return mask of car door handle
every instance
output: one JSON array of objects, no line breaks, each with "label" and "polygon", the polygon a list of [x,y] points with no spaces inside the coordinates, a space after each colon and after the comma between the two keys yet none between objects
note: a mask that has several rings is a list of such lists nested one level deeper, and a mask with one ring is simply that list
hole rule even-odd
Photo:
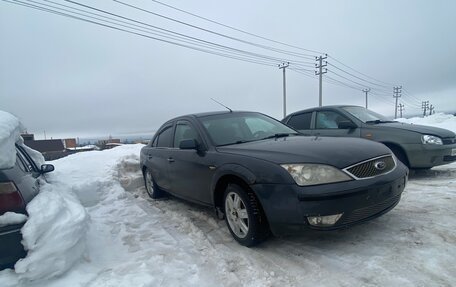
[{"label": "car door handle", "polygon": [[167,159],[169,161],[167,162],[171,162],[169,163],[176,161],[171,157]]}]

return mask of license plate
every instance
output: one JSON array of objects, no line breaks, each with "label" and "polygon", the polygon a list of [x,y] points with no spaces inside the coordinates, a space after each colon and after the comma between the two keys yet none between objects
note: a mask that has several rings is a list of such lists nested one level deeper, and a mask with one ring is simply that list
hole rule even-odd
[{"label": "license plate", "polygon": [[456,148],[453,148],[451,154],[451,156],[456,156]]}]

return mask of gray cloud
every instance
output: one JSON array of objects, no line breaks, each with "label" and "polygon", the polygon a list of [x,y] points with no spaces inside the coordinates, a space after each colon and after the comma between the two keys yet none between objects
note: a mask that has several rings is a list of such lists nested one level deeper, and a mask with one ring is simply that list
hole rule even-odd
[{"label": "gray cloud", "polygon": [[[214,56],[57,16],[1,2],[0,7],[0,34],[2,38],[0,49],[0,108],[18,115],[31,132],[82,136],[88,134],[107,134],[154,131],[163,122],[171,117],[182,114],[222,109],[209,98],[214,97],[234,109],[260,111],[280,119],[282,115],[282,76],[279,68],[262,66]],[[456,111],[456,40],[451,31],[456,26],[455,1],[398,1],[394,2],[374,1],[258,1],[244,1],[167,1],[167,3],[251,32],[298,46],[325,52],[364,73],[383,81],[401,84],[416,98],[431,101],[439,110]],[[318,82],[289,70],[287,74],[288,112],[318,105]],[[215,36],[193,31],[109,1],[84,1],[91,5],[103,7],[155,25],[174,29],[213,41],[228,42]],[[324,83],[324,104],[353,104],[364,105],[364,94],[360,91]],[[233,32],[184,15],[147,1],[132,1],[136,5],[226,33]],[[373,110],[391,115],[394,110],[392,96],[373,96],[370,102]],[[407,114],[419,113],[416,100],[405,96]],[[247,47],[238,43],[239,48]]]}]

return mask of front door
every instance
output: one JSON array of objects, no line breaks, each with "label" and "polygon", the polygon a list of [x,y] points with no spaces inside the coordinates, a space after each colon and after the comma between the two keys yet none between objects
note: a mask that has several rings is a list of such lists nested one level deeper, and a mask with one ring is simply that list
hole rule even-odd
[{"label": "front door", "polygon": [[360,137],[360,127],[350,129],[346,128],[339,128],[339,123],[344,121],[353,122],[345,116],[335,111],[327,111],[317,111],[315,118],[315,127],[312,131],[312,135],[319,136],[342,137]]},{"label": "front door", "polygon": [[[206,151],[205,146],[198,132],[189,121],[182,120],[177,122],[174,137],[174,141],[169,168],[169,173],[172,192],[181,197],[191,200],[207,204],[211,204],[211,192],[210,187],[211,179],[214,173],[213,168],[210,163],[212,154]],[[181,140],[196,139],[200,146],[198,150],[192,149],[180,149],[179,147]]]}]

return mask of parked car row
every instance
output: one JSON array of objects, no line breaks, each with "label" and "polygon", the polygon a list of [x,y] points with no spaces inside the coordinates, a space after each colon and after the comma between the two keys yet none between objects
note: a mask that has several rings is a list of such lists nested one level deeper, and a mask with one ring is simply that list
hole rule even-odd
[{"label": "parked car row", "polygon": [[[248,112],[235,112],[230,111],[179,116],[164,123],[148,145],[141,150],[140,161],[147,191],[152,198],[157,198],[167,193],[200,204],[213,207],[220,218],[224,218],[231,234],[241,245],[252,246],[267,238],[269,234],[280,235],[293,233],[303,229],[331,230],[350,226],[373,219],[387,212],[396,206],[400,199],[408,178],[408,169],[386,145],[370,140],[351,137],[323,137],[314,129],[306,136],[281,122],[260,113]],[[355,120],[340,119],[336,125],[312,112],[307,117],[310,125],[297,130],[311,130],[320,120],[336,129],[358,130],[352,132],[361,134],[361,128],[354,128]],[[291,126],[296,123],[294,115],[284,120]],[[351,119],[355,116],[345,116]]]},{"label": "parked car row", "polygon": [[[224,218],[231,234],[241,245],[252,246],[266,239],[270,234],[279,235],[294,233],[304,229],[331,230],[347,227],[373,219],[393,209],[399,202],[408,178],[408,168],[428,168],[456,161],[456,138],[453,132],[442,129],[396,122],[361,107],[351,106],[328,106],[296,112],[279,121],[259,113],[229,111],[188,115],[172,119],[163,124],[149,144],[141,150],[140,161],[147,192],[153,198],[158,198],[168,193],[186,200],[213,207],[220,218]],[[51,164],[37,164],[19,141],[16,145],[16,161],[13,167],[0,169],[0,216],[10,212],[27,215],[26,206],[38,193],[43,175],[54,170]],[[13,266],[18,259],[26,255],[21,242],[22,223],[0,225],[0,269]]]}]

